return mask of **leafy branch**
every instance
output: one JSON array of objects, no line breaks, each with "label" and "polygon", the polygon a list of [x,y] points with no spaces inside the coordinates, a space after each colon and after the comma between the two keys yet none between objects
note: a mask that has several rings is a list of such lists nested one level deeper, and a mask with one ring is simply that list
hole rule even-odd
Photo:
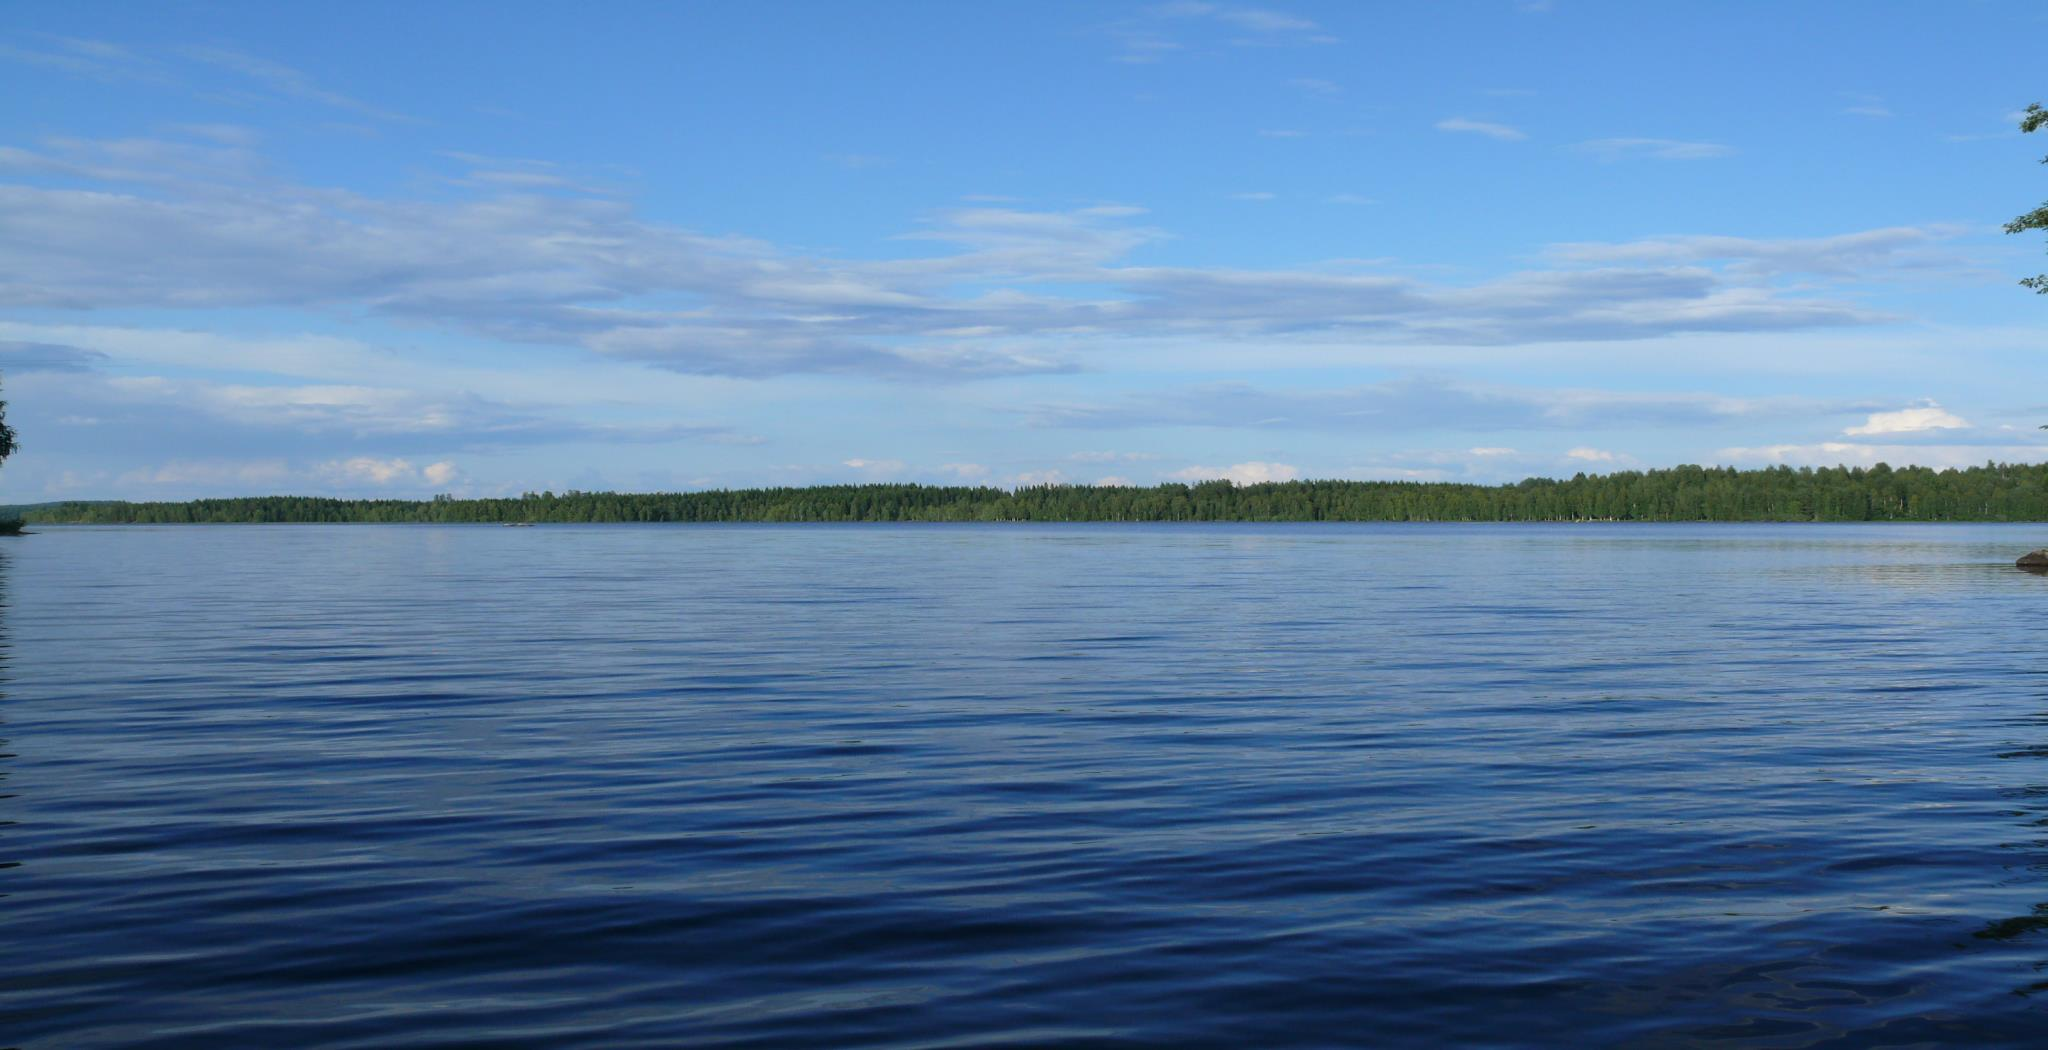
[{"label": "leafy branch", "polygon": [[[2004,229],[2008,234],[2034,230],[2048,230],[2048,202],[2032,211],[2022,215],[2005,225]],[[2019,127],[2022,133],[2030,133],[2048,125],[2048,111],[2039,102],[2028,106],[2022,115]],[[2023,279],[2019,283],[2041,294],[2048,294],[2048,273]],[[2048,158],[2044,158],[2043,163],[2048,165]]]}]

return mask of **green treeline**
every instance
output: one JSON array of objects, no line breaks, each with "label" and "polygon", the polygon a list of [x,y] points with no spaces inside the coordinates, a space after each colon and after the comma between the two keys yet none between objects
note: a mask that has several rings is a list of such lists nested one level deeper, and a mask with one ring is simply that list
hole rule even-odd
[{"label": "green treeline", "polygon": [[1305,481],[1238,486],[1225,481],[1145,487],[1037,486],[1013,491],[990,487],[875,484],[644,494],[600,492],[530,493],[517,498],[405,500],[361,500],[276,496],[165,502],[70,502],[14,508],[29,523],[498,522],[1265,521],[2048,521],[2048,465],[1989,464],[1962,470],[1872,468],[1773,468],[1747,471],[1692,466],[1491,486],[1449,483]]}]

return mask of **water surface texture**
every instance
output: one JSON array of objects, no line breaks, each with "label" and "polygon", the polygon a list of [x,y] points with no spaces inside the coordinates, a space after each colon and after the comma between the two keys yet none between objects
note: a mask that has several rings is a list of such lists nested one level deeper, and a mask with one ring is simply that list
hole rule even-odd
[{"label": "water surface texture", "polygon": [[2048,1007],[2048,580],[2010,567],[2048,526],[1084,526],[539,527],[323,526],[56,528],[1,544],[0,1046],[183,1047],[1759,1046],[2039,1045]]}]

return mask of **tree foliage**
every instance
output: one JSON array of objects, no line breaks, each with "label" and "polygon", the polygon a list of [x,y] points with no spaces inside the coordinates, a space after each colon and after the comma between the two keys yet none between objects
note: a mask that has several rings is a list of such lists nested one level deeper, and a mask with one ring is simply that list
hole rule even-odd
[{"label": "tree foliage", "polygon": [[[2019,233],[2030,230],[2048,230],[2048,202],[2032,211],[2018,217],[2004,227],[2007,233]],[[2030,133],[2048,125],[2048,110],[2038,103],[2027,106],[2019,126],[2022,133]],[[2048,294],[2048,273],[2020,280],[2021,284],[2041,294]],[[2043,163],[2048,165],[2048,157],[2044,157]]]},{"label": "tree foliage", "polygon": [[5,418],[6,401],[0,399],[0,463],[11,456],[16,449],[16,434],[12,427],[7,424]]},{"label": "tree foliage", "polygon": [[1226,481],[1146,487],[1040,486],[1017,489],[889,484],[638,494],[605,492],[529,493],[516,498],[405,500],[359,500],[284,496],[166,502],[68,502],[16,508],[30,523],[410,522],[414,523],[739,522],[1263,521],[2048,521],[2048,465],[1988,464],[1963,470],[1878,465],[1871,468],[1772,468],[1756,470],[1691,466],[1486,486],[1454,483],[1306,481],[1239,486]]}]

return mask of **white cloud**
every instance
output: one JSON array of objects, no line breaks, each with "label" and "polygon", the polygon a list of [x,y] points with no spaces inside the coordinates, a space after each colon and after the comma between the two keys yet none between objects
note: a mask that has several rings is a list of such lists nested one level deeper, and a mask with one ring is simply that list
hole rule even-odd
[{"label": "white cloud", "polygon": [[1295,466],[1274,462],[1250,461],[1226,467],[1192,466],[1167,475],[1170,479],[1191,482],[1222,479],[1241,485],[1290,481],[1299,477],[1300,472]]},{"label": "white cloud", "polygon": [[1151,461],[1159,458],[1156,454],[1144,452],[1112,451],[1083,451],[1070,454],[1067,458],[1075,462],[1102,463]]},{"label": "white cloud", "polygon": [[1535,475],[1556,473],[1556,456],[1524,453],[1521,449],[1493,446],[1480,446],[1467,448],[1428,448],[1391,451],[1342,467],[1334,476],[1367,480],[1382,479],[1393,480],[1452,481],[1485,484],[1517,481]]},{"label": "white cloud", "polygon": [[[315,339],[302,347],[290,341],[215,339],[188,333],[75,326],[22,326],[0,321],[0,365],[22,358],[36,365],[21,378],[51,377],[59,386],[44,385],[39,401],[61,398],[73,414],[121,420],[143,442],[149,430],[189,430],[196,421],[210,444],[279,448],[280,442],[331,447],[339,440],[361,449],[403,450],[509,447],[579,440],[637,443],[696,441],[746,444],[760,439],[716,424],[592,422],[577,418],[579,406],[498,401],[466,392],[438,393],[419,389],[282,381],[264,385],[134,374],[110,375],[97,370],[101,363],[260,372],[267,367],[286,373],[299,365],[294,355],[330,347],[336,356],[326,364],[337,370],[369,371],[378,361],[352,352],[345,341]],[[48,334],[92,347],[9,344],[4,337],[16,331]],[[423,382],[461,382],[474,374],[456,370],[452,375],[421,369],[414,378]],[[382,371],[409,372],[403,365]]]},{"label": "white cloud", "polygon": [[1847,405],[1796,398],[1746,399],[1696,393],[1643,393],[1577,389],[1538,389],[1453,383],[1421,377],[1350,388],[1262,388],[1240,382],[1154,391],[1107,403],[1047,404],[1026,409],[1030,422],[1039,427],[1102,429],[1173,426],[1406,433],[1430,430],[1493,431],[1726,425],[1749,420],[1804,418],[1847,410]]},{"label": "white cloud", "polygon": [[1038,471],[1029,471],[1018,473],[1011,479],[1013,487],[1030,487],[1048,485],[1058,485],[1067,483],[1067,476],[1057,468]]},{"label": "white cloud", "polygon": [[1919,406],[1895,411],[1872,413],[1864,424],[1847,428],[1844,433],[1850,436],[1871,436],[1966,428],[1970,425],[1964,420],[1946,411],[1931,401]]},{"label": "white cloud", "polygon": [[1619,457],[1614,452],[1586,446],[1573,447],[1565,453],[1567,458],[1584,462],[1607,463],[1615,462]]},{"label": "white cloud", "polygon": [[1829,441],[1809,444],[1788,443],[1756,447],[1721,448],[1716,454],[1722,461],[1743,464],[1759,463],[1813,466],[1873,466],[1880,462],[1895,466],[1915,465],[1941,469],[1975,466],[1990,461],[2033,463],[2048,459],[2048,445],[1917,444],[1911,445],[1858,443]]},{"label": "white cloud", "polygon": [[1097,487],[1132,487],[1135,483],[1128,477],[1117,475],[1111,475],[1096,479],[1092,484]]},{"label": "white cloud", "polygon": [[1722,144],[1654,138],[1607,138],[1578,143],[1573,148],[1607,161],[1640,158],[1663,160],[1694,160],[1711,159],[1729,156],[1736,152],[1733,148]]},{"label": "white cloud", "polygon": [[[57,428],[31,451],[80,470],[230,471],[208,457],[241,447],[279,458],[296,484],[326,469],[365,485],[440,484],[495,470],[567,470],[496,463],[589,455],[524,447],[612,432],[587,420],[680,415],[706,403],[744,416],[780,393],[799,422],[775,429],[776,453],[714,449],[690,470],[745,472],[742,461],[811,463],[824,477],[893,469],[914,477],[1000,478],[1021,467],[1057,462],[1077,478],[1156,478],[1173,463],[1229,463],[1215,452],[1299,459],[1305,446],[1200,433],[1040,434],[1041,449],[1006,446],[1001,413],[1042,401],[1101,399],[1055,426],[1323,428],[1358,434],[1346,456],[1372,458],[1378,439],[1462,450],[1474,469],[1557,468],[1562,441],[1599,441],[1649,457],[1657,423],[1725,428],[1713,444],[1833,437],[1955,442],[1969,423],[1935,405],[1915,406],[1894,360],[1861,371],[1860,404],[1804,404],[1832,415],[1794,429],[1750,431],[1733,423],[1781,412],[1732,398],[1507,389],[1451,380],[1403,407],[1404,383],[1360,386],[1413,367],[1435,376],[1588,376],[1602,354],[1619,389],[1698,383],[1693,389],[1767,389],[1757,377],[1816,367],[1798,330],[1885,322],[1885,309],[1948,310],[1933,297],[1864,295],[1871,275],[1930,264],[1934,228],[1879,230],[1794,241],[1681,235],[1626,244],[1566,246],[1504,275],[1532,244],[1440,269],[1265,255],[1241,269],[1215,265],[1228,246],[1170,242],[1209,234],[1127,208],[984,201],[904,225],[914,243],[779,244],[677,225],[676,213],[597,193],[585,180],[535,162],[429,160],[431,167],[339,187],[295,182],[287,146],[235,125],[144,124],[146,139],[6,139],[0,223],[0,312],[248,330],[302,316],[376,346],[376,355],[332,341],[245,338],[235,363],[184,348],[191,333],[134,331],[123,357],[91,344],[31,339],[0,345],[0,368],[64,399],[15,398],[16,414],[99,432],[76,440],[155,451],[123,458],[64,450]],[[1172,31],[1221,68],[1216,45],[1232,34],[1321,32],[1309,18],[1228,4],[1197,4]],[[917,457],[891,439],[868,446],[859,433],[888,412],[851,376],[906,382],[891,393],[917,419],[986,430],[921,446],[960,450]],[[1338,127],[1309,116],[1337,86],[1264,68],[1240,71],[1284,106],[1262,122],[1308,128],[1325,144]],[[301,73],[244,61],[211,74],[261,109],[255,90],[349,108]],[[505,377],[579,368],[648,382],[609,401],[593,385],[559,399]],[[1614,154],[1678,160],[1727,147],[1672,139],[1604,140]],[[1180,449],[1157,463],[1060,458],[1076,443]],[[1534,122],[1515,102],[1468,93],[1435,109]],[[1289,202],[1369,203],[1332,187],[1375,188],[1349,179],[1285,190]],[[1530,137],[1520,127],[1452,116],[1444,129],[1512,141]],[[34,45],[112,67],[131,60],[122,49]],[[1206,377],[1262,375],[1282,389],[1195,388]],[[1944,385],[1944,399],[1984,420],[1990,402]],[[832,460],[838,442],[913,460]],[[273,382],[287,367],[269,346],[320,376]],[[1596,342],[1711,333],[1642,348]],[[1538,124],[1542,149],[1582,137]],[[868,145],[850,141],[813,143],[805,157]],[[436,381],[386,367],[448,365]],[[924,382],[981,379],[970,389],[935,389]],[[1784,345],[1739,333],[1794,331]],[[160,428],[162,444],[135,442],[144,425]],[[1822,114],[1863,100],[1822,97]],[[1696,346],[1727,347],[1727,356],[1691,357]],[[1788,362],[1744,371],[1770,351]],[[1246,199],[1275,198],[1246,178]]]},{"label": "white cloud", "polygon": [[389,485],[395,482],[412,482],[420,476],[411,461],[400,458],[382,459],[366,455],[327,462],[317,469],[329,479],[346,483],[369,483],[379,485]]},{"label": "white cloud", "polygon": [[908,466],[903,460],[887,459],[850,458],[843,461],[843,465],[849,468],[871,474],[897,474],[903,472]]},{"label": "white cloud", "polygon": [[119,486],[157,486],[164,485],[212,487],[218,490],[223,486],[274,485],[291,477],[292,473],[283,460],[232,461],[228,460],[176,460],[153,467],[128,471],[116,479]]},{"label": "white cloud", "polygon": [[1437,468],[1403,468],[1387,466],[1368,467],[1346,472],[1345,477],[1367,481],[1444,482],[1454,480],[1455,476],[1449,471]]},{"label": "white cloud", "polygon": [[[402,457],[355,456],[316,461],[294,461],[281,458],[243,459],[225,458],[172,460],[158,465],[129,470],[112,477],[113,488],[127,494],[190,498],[194,496],[240,496],[300,492],[311,488],[329,491],[374,490],[396,494],[419,490],[422,484],[441,486],[456,480],[460,473],[453,463],[444,461],[421,467]],[[107,475],[97,472],[88,477],[66,470],[57,474],[46,486],[52,491],[107,486]]]},{"label": "white cloud", "polygon": [[1438,121],[1434,126],[1439,130],[1448,132],[1476,134],[1502,141],[1520,141],[1528,138],[1526,133],[1514,127],[1499,123],[1475,120],[1463,117],[1452,117]]}]

